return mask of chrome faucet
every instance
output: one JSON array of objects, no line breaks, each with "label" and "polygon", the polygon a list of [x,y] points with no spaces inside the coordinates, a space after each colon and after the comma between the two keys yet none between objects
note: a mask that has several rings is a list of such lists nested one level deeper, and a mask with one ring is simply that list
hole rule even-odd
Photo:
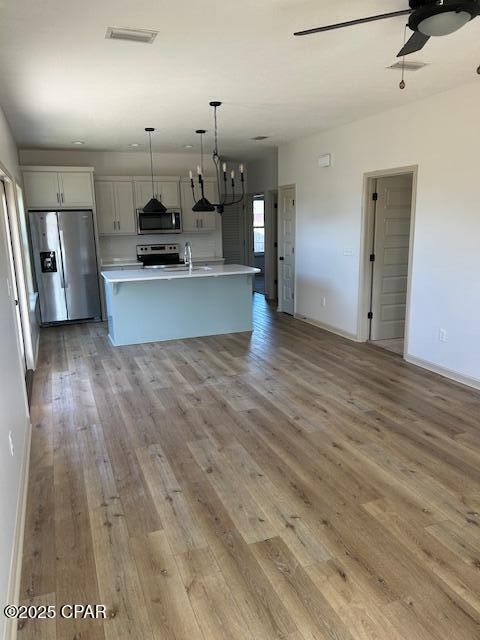
[{"label": "chrome faucet", "polygon": [[188,264],[190,274],[192,270],[192,255],[191,244],[188,240],[185,244],[184,251],[184,262],[186,266]]}]

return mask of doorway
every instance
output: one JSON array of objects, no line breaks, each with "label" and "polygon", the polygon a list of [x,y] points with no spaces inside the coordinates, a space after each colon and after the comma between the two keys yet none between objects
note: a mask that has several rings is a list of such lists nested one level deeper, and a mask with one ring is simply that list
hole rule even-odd
[{"label": "doorway", "polygon": [[295,311],[295,243],[296,221],[295,194],[295,186],[286,186],[279,189],[278,237],[278,273],[279,277],[278,298],[278,311],[294,315]]},{"label": "doorway", "polygon": [[366,229],[366,246],[369,250],[364,252],[368,276],[366,284],[367,311],[367,340],[375,345],[403,356],[405,352],[405,339],[408,310],[409,273],[411,251],[412,221],[415,174],[411,171],[375,176],[368,179],[368,192],[369,202]]},{"label": "doorway", "polygon": [[257,273],[254,278],[254,291],[265,296],[265,198],[264,194],[253,195],[252,209],[253,217],[253,267],[260,269],[260,273]]}]

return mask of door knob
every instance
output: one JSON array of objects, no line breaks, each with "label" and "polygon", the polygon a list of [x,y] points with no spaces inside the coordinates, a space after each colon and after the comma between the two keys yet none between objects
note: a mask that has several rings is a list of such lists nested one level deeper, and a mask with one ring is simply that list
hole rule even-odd
[{"label": "door knob", "polygon": [[284,261],[284,257],[282,256],[283,257],[279,257],[280,262],[281,261]]}]

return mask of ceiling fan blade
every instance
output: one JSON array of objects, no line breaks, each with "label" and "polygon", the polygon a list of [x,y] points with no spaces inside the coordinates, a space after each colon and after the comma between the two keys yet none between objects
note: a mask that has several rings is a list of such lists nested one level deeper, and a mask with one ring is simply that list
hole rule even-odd
[{"label": "ceiling fan blade", "polygon": [[397,11],[373,16],[330,25],[327,26],[314,28],[296,32],[293,34],[296,36],[302,36],[336,29],[380,20],[400,16],[411,14],[411,9]]},{"label": "ceiling fan blade", "polygon": [[430,38],[430,37],[416,30],[397,55],[397,57],[402,57],[410,54],[420,50],[424,47]]}]

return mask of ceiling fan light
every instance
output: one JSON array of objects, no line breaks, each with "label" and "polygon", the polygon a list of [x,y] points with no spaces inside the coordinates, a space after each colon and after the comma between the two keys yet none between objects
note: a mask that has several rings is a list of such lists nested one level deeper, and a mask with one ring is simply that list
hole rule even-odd
[{"label": "ceiling fan light", "polygon": [[458,30],[470,21],[473,16],[467,11],[446,11],[441,13],[435,14],[425,18],[418,25],[418,30],[426,36],[442,36],[450,34]]}]

